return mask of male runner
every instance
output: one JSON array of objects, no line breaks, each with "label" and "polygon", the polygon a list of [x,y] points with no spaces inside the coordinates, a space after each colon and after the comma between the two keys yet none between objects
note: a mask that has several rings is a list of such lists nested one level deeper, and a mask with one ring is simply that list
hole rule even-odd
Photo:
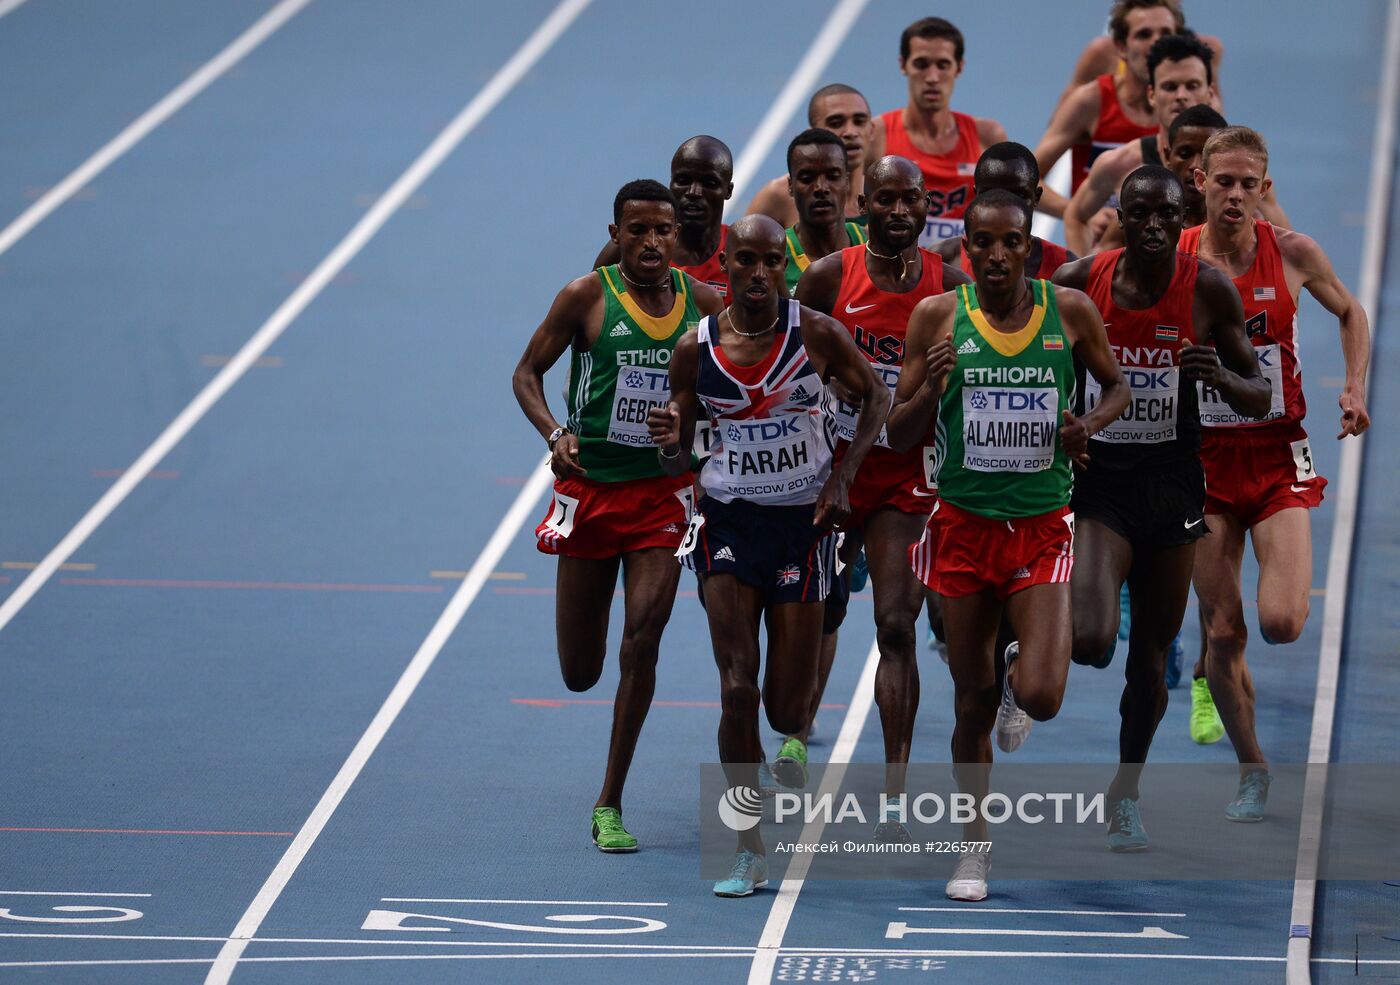
[{"label": "male runner", "polygon": [[[720,316],[707,318],[677,344],[671,368],[673,390],[670,404],[651,411],[649,422],[660,463],[670,475],[686,476],[695,420],[702,411],[709,418],[716,440],[701,479],[706,493],[692,519],[683,550],[691,552],[704,581],[710,631],[721,682],[720,756],[732,785],[757,790],[757,768],[763,757],[758,727],[760,695],[771,727],[791,734],[807,726],[816,679],[818,642],[834,559],[828,529],[849,513],[848,490],[862,459],[881,429],[888,405],[885,389],[840,324],[785,297],[783,230],[767,216],[748,216],[733,225],[724,260],[733,302]],[[731,874],[713,887],[717,896],[744,897],[766,884],[766,863],[759,828],[739,833],[739,848]],[[843,461],[833,468],[830,423],[824,412],[824,381],[830,377],[862,399],[855,435]],[[767,617],[769,659],[760,692],[759,624]]]},{"label": "male runner", "polygon": [[792,295],[800,278],[813,262],[850,246],[863,245],[866,241],[865,232],[858,223],[843,220],[843,204],[846,200],[850,178],[847,169],[846,149],[839,136],[827,129],[811,128],[797,135],[788,146],[789,187],[799,218],[785,233],[787,263],[785,279],[788,294]]},{"label": "male runner", "polygon": [[1227,127],[1208,139],[1196,180],[1206,199],[1207,223],[1182,233],[1180,249],[1213,265],[1232,278],[1243,302],[1248,335],[1272,389],[1272,400],[1264,421],[1249,421],[1225,406],[1217,391],[1201,390],[1202,454],[1207,483],[1206,514],[1211,533],[1199,544],[1193,577],[1208,649],[1193,682],[1192,737],[1199,742],[1217,741],[1220,735],[1209,706],[1212,697],[1240,761],[1242,778],[1237,798],[1225,810],[1229,820],[1252,822],[1263,818],[1270,778],[1254,727],[1254,690],[1245,657],[1247,633],[1241,598],[1240,570],[1246,532],[1252,538],[1260,569],[1257,593],[1260,632],[1266,643],[1281,644],[1298,639],[1308,614],[1312,564],[1309,510],[1321,502],[1326,480],[1317,474],[1303,422],[1306,410],[1297,350],[1297,299],[1304,288],[1338,320],[1345,367],[1340,438],[1361,433],[1369,426],[1365,387],[1370,345],[1366,312],[1339,279],[1322,249],[1310,237],[1253,218],[1269,185],[1267,147],[1261,135],[1245,127]]},{"label": "male runner", "polygon": [[[920,169],[907,159],[888,155],[867,168],[865,205],[870,239],[866,246],[853,246],[815,262],[803,276],[795,296],[805,305],[841,321],[891,391],[897,385],[906,356],[905,339],[910,314],[921,300],[968,281],[964,275],[917,245],[928,202]],[[875,695],[881,718],[887,767],[886,794],[902,794],[919,699],[919,679],[916,658],[916,628],[923,590],[909,568],[905,552],[917,539],[936,495],[928,467],[933,447],[931,428],[920,446],[894,452],[883,437],[866,458],[850,492],[851,515],[842,526],[848,538],[862,538],[868,561],[880,658],[875,681]],[[857,408],[838,398],[832,404],[841,442],[836,453],[838,462],[856,433]],[[876,836],[904,840],[909,836],[898,820],[882,819]]]},{"label": "male runner", "polygon": [[1142,164],[1162,164],[1170,123],[1182,111],[1190,106],[1210,102],[1213,87],[1212,54],[1209,48],[1196,38],[1184,35],[1168,35],[1154,42],[1147,57],[1148,76],[1147,93],[1158,127],[1152,136],[1143,137],[1101,155],[1094,161],[1087,178],[1073,195],[1063,214],[1067,246],[1078,254],[1087,256],[1093,245],[1089,240],[1088,224],[1097,211],[1117,192],[1123,178]]},{"label": "male runner", "polygon": [[[975,195],[997,188],[1003,189],[1017,195],[1036,207],[1041,198],[1040,173],[1035,155],[1022,144],[1004,141],[987,148],[979,158],[973,177]],[[1047,279],[1063,264],[1074,258],[1073,254],[1057,244],[1033,235],[1025,266],[1026,275],[1032,279]],[[960,236],[946,239],[937,244],[934,249],[946,263],[960,267],[966,274],[973,272]]]},{"label": "male runner", "polygon": [[[908,551],[919,578],[940,594],[955,695],[952,753],[960,787],[982,801],[993,754],[989,740],[1001,703],[1043,722],[1057,714],[1066,683],[1071,650],[1070,575],[1073,564],[1073,515],[1069,510],[1072,460],[1084,462],[1089,436],[1117,418],[1130,396],[1094,307],[1082,293],[1023,276],[1033,210],[1024,199],[1001,189],[979,195],[968,209],[966,243],[976,282],[919,303],[910,322],[905,366],[887,426],[893,448],[917,446],[936,416],[937,442],[934,454],[940,494],[922,540]],[[985,899],[989,852],[965,852],[946,890],[950,899]],[[1081,418],[1071,413],[1077,359],[1101,387],[1099,403]],[[993,648],[1004,607],[1020,641],[1008,647],[1004,686],[998,689]],[[964,828],[967,840],[988,842],[985,819],[980,817]]]},{"label": "male runner", "polygon": [[[1237,414],[1257,419],[1269,411],[1270,392],[1244,331],[1243,312],[1232,284],[1218,271],[1176,250],[1185,211],[1180,179],[1163,167],[1146,165],[1131,173],[1123,183],[1119,213],[1127,246],[1064,266],[1053,278],[1056,284],[1085,291],[1103,318],[1109,342],[1132,391],[1128,410],[1091,439],[1089,462],[1077,478],[1072,499],[1077,525],[1077,562],[1072,579],[1075,662],[1099,665],[1118,635],[1120,587],[1127,581],[1133,614],[1120,712],[1120,768],[1108,792],[1113,814],[1107,831],[1110,850],[1124,852],[1144,850],[1149,842],[1138,807],[1138,779],[1168,701],[1165,674],[1168,651],[1182,624],[1197,542],[1204,534],[1205,480],[1201,465],[1196,381],[1214,388]],[[1099,395],[1091,380],[1081,381],[1080,410],[1094,407]]]},{"label": "male runner", "polygon": [[[858,219],[861,213],[859,199],[863,191],[863,176],[868,146],[872,138],[874,125],[868,103],[860,92],[849,85],[833,83],[816,91],[808,103],[808,126],[832,131],[840,138],[846,150],[846,168],[849,180],[849,190],[843,204],[843,215],[849,219]],[[763,186],[749,205],[746,214],[766,214],[786,228],[798,222],[799,215],[792,197],[789,175],[774,179]]]},{"label": "male runner", "polygon": [[[728,228],[722,221],[724,204],[733,193],[732,177],[733,165],[731,151],[722,141],[707,135],[699,135],[688,139],[678,147],[671,161],[670,189],[677,202],[679,226],[672,261],[675,266],[724,297],[728,286],[719,260]],[[620,254],[616,241],[611,241],[603,247],[595,261],[595,268],[617,264]]]},{"label": "male runner", "polygon": [[922,171],[929,201],[925,227],[921,232],[919,245],[931,248],[938,240],[962,234],[962,216],[972,196],[972,174],[983,147],[1008,139],[1004,127],[995,120],[969,116],[951,110],[952,95],[964,62],[964,39],[958,28],[941,17],[925,17],[906,27],[900,38],[900,70],[907,77],[908,105],[885,113],[877,119],[868,159],[874,161],[888,154],[903,156],[915,162]]},{"label": "male runner", "polygon": [[[677,340],[704,315],[722,309],[719,294],[669,265],[677,236],[677,205],[671,192],[656,181],[629,182],[617,193],[610,230],[620,261],[572,281],[561,291],[525,349],[513,377],[514,393],[528,419],[549,443],[556,480],[549,514],[536,530],[540,551],[558,556],[556,623],[560,668],[569,690],[586,691],[598,682],[605,662],[610,607],[620,565],[624,572],[624,626],[619,658],[621,670],[604,782],[592,815],[592,838],[602,852],[635,852],[638,841],[622,826],[621,799],[628,768],[653,695],[659,641],[672,609],[679,573],[672,556],[683,535],[691,501],[690,474],[668,475],[659,468],[646,424],[648,408],[668,400],[667,366]],[[543,377],[567,349],[571,349],[567,425],[560,425],[546,402]]]},{"label": "male runner", "polygon": [[[1076,88],[1059,105],[1034,153],[1041,171],[1048,172],[1067,149],[1072,151],[1071,192],[1077,191],[1088,175],[1093,160],[1102,153],[1157,131],[1157,123],[1147,96],[1147,55],[1156,39],[1181,32],[1185,21],[1178,6],[1168,0],[1117,0],[1110,14],[1110,34],[1114,55],[1113,65]],[[1062,216],[1067,199],[1047,188],[1039,209],[1057,217]]]}]

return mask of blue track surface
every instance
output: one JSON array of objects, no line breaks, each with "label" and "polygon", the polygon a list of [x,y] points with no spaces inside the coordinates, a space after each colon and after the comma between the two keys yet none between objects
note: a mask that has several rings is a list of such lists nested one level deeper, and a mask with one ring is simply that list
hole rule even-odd
[{"label": "blue track surface", "polygon": [[[666,6],[595,0],[535,68],[1,634],[0,981],[197,983],[286,850],[511,504],[542,453],[506,386],[521,347],[559,286],[586,269],[605,235],[613,189],[632,177],[662,174],[677,142],[704,131],[743,147],[832,6],[720,3],[684,19]],[[0,463],[9,505],[0,516],[0,598],[9,593],[282,302],[553,8],[543,0],[480,8],[446,0],[315,2],[0,257]],[[718,690],[702,614],[686,581],[663,643],[656,698],[628,785],[627,819],[646,851],[612,858],[590,848],[587,823],[610,727],[615,668],[586,696],[565,691],[554,658],[552,562],[535,552],[529,521],[265,918],[233,976],[236,982],[745,981],[773,896],[719,902],[696,873],[696,762],[713,760]],[[996,883],[989,905],[947,913],[899,910],[946,905],[939,871],[926,883],[808,883],[797,900],[775,981],[895,981],[948,972],[965,982],[1280,981],[1292,886],[1286,883]],[[32,0],[0,19],[0,225],[11,219],[270,8],[270,2],[87,4]],[[1356,287],[1385,4],[1197,3],[1197,28],[1224,38],[1226,115],[1268,135],[1281,202]],[[1392,762],[1400,565],[1395,433],[1382,425],[1368,439],[1334,759]],[[1019,2],[956,11],[969,51],[955,107],[1002,120],[1013,138],[1034,144],[1082,42],[1102,28],[1104,2]],[[1321,890],[1314,981],[1400,980],[1400,964],[1352,966],[1352,957],[1399,961],[1400,888],[1330,884]],[[1251,644],[1262,747],[1279,762],[1306,758],[1322,598],[1302,639],[1286,648]],[[1063,711],[1017,755],[1033,762],[1115,759],[1120,663],[1107,673],[1075,667]],[[865,10],[822,77],[861,87],[880,111],[903,102],[896,38],[923,6],[881,1]],[[1300,315],[1316,460],[1323,475],[1336,475],[1336,401],[1342,370],[1334,322],[1309,300]],[[869,600],[858,596],[845,627],[814,756],[829,751],[874,635]],[[946,760],[952,704],[945,670],[926,658],[915,759]],[[1161,762],[1231,762],[1229,743],[1200,748],[1187,738],[1185,691],[1176,691],[1152,755]],[[1400,373],[1400,250],[1391,250],[1375,380]],[[552,916],[585,913],[664,922],[653,932],[562,935]],[[1187,939],[1094,939],[1025,933],[1137,931],[1150,923]],[[1332,508],[1314,512],[1315,587],[1324,585]],[[927,927],[1007,932],[886,938],[896,920]],[[883,755],[873,713],[853,758],[874,763]],[[1379,422],[1400,416],[1400,398],[1378,385],[1370,409]],[[792,120],[759,172],[778,175]]]}]

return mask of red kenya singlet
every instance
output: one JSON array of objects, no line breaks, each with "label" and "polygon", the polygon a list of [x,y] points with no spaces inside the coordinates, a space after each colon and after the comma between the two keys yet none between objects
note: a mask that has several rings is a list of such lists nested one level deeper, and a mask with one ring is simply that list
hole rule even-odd
[{"label": "red kenya singlet", "polygon": [[[1266,433],[1291,441],[1305,436],[1302,424],[1306,411],[1300,367],[1297,354],[1297,307],[1288,286],[1275,230],[1269,222],[1256,220],[1257,253],[1249,271],[1233,280],[1243,303],[1247,336],[1255,347],[1262,375],[1272,384],[1272,400],[1268,416],[1257,421],[1235,413],[1215,390],[1200,389],[1201,421],[1212,441],[1238,435],[1254,438]],[[1199,251],[1203,225],[1183,231],[1178,249],[1195,256]]]},{"label": "red kenya singlet", "polygon": [[[1193,307],[1199,265],[1195,257],[1177,253],[1175,274],[1161,298],[1148,309],[1126,309],[1115,304],[1112,294],[1113,274],[1124,250],[1120,248],[1095,255],[1085,291],[1102,316],[1110,345],[1132,392],[1129,405],[1119,418],[1091,438],[1091,468],[1120,472],[1194,461],[1200,454],[1200,426],[1195,385],[1180,372],[1180,348],[1195,344]],[[1082,414],[1096,404],[1102,388],[1079,366]]]}]

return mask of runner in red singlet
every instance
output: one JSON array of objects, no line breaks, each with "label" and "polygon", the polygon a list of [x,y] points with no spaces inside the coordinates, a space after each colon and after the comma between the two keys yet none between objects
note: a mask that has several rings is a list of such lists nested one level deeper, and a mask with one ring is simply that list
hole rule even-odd
[{"label": "runner in red singlet", "polygon": [[[728,229],[722,222],[724,205],[733,193],[732,177],[733,165],[731,151],[722,141],[708,135],[698,135],[682,143],[673,156],[671,164],[670,188],[679,205],[679,231],[672,258],[673,265],[725,297],[728,287],[720,258],[725,246]],[[617,263],[620,255],[616,243],[609,242],[600,252],[595,262],[595,268]]]},{"label": "runner in red singlet", "polygon": [[[892,156],[880,159],[867,170],[865,204],[871,237],[866,245],[851,247],[814,262],[800,280],[795,295],[804,305],[830,315],[844,324],[891,391],[897,386],[904,359],[904,339],[912,310],[919,301],[970,279],[917,245],[927,203],[920,170],[907,159]],[[918,540],[936,494],[931,484],[932,424],[926,440],[906,453],[892,452],[884,435],[866,457],[850,490],[851,515],[843,525],[848,537],[863,538],[868,559],[880,653],[875,689],[883,730],[887,768],[886,793],[902,794],[919,696],[915,629],[923,598],[922,587],[907,563],[907,548]],[[838,433],[837,462],[853,435],[857,409],[836,398],[832,402]],[[905,840],[910,836],[897,821],[881,821],[876,837]]]},{"label": "runner in red singlet", "polygon": [[972,174],[983,147],[1006,140],[1006,129],[996,120],[969,116],[950,109],[955,83],[963,68],[964,39],[957,27],[940,17],[925,17],[906,28],[900,38],[900,69],[907,78],[909,101],[905,107],[884,113],[877,120],[868,161],[890,154],[906,157],[919,166],[930,203],[918,244],[931,248],[936,241],[963,234],[962,216],[972,197]]},{"label": "runner in red singlet", "polygon": [[1339,438],[1362,433],[1369,425],[1365,392],[1370,343],[1366,313],[1335,273],[1325,252],[1307,236],[1253,218],[1268,185],[1266,144],[1258,133],[1242,126],[1218,131],[1206,144],[1196,183],[1205,196],[1207,223],[1184,232],[1179,249],[1199,257],[1233,278],[1244,306],[1247,331],[1273,392],[1269,412],[1262,421],[1245,420],[1223,405],[1217,392],[1206,389],[1201,393],[1202,454],[1207,480],[1207,522],[1212,532],[1199,545],[1194,574],[1207,648],[1193,684],[1192,736],[1199,742],[1213,742],[1221,736],[1210,706],[1212,698],[1242,766],[1239,796],[1225,811],[1232,821],[1262,820],[1270,776],[1254,726],[1254,689],[1245,658],[1247,632],[1241,597],[1240,571],[1246,533],[1252,538],[1260,569],[1257,593],[1260,632],[1266,642],[1276,644],[1297,640],[1308,614],[1312,566],[1309,509],[1320,503],[1325,480],[1317,474],[1304,424],[1305,407],[1297,348],[1297,302],[1304,287],[1338,320],[1346,371]]}]

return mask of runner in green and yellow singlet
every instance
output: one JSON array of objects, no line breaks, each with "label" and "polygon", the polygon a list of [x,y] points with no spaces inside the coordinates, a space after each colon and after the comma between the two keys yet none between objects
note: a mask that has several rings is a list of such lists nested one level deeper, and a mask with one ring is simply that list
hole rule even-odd
[{"label": "runner in green and yellow singlet", "polygon": [[829,130],[812,128],[797,135],[788,146],[789,187],[798,215],[798,221],[786,230],[786,284],[789,296],[794,294],[798,280],[812,262],[851,246],[866,243],[865,231],[859,224],[843,219],[844,205],[849,193],[851,176],[847,168],[845,147],[840,138]]},{"label": "runner in green and yellow singlet", "polygon": [[[637,740],[652,699],[659,642],[674,601],[680,569],[673,556],[690,518],[691,478],[688,469],[669,476],[660,464],[646,424],[649,409],[669,403],[669,362],[676,342],[704,316],[724,308],[718,292],[670,266],[678,230],[676,201],[671,191],[656,181],[634,181],[619,190],[609,231],[618,249],[619,261],[572,281],[561,291],[528,345],[512,378],[515,394],[528,419],[549,445],[556,482],[549,513],[536,529],[540,551],[558,556],[556,618],[559,659],[565,683],[573,691],[587,690],[599,681],[605,660],[610,607],[620,567],[624,572],[625,621],[619,658],[621,667],[605,779],[593,812],[591,837],[602,852],[635,852],[638,842],[621,824],[621,795]],[[567,425],[558,423],[545,398],[544,376],[568,348],[571,352]]]},{"label": "runner in green and yellow singlet", "polygon": [[[981,801],[987,790],[993,727],[1001,749],[1012,752],[1024,739],[1032,718],[1044,721],[1056,715],[1065,689],[1071,652],[1070,577],[1073,561],[1072,462],[1087,460],[1088,437],[1116,419],[1130,398],[1097,311],[1082,292],[1023,277],[1032,217],[1030,203],[1003,189],[980,194],[966,211],[964,244],[976,282],[921,302],[911,317],[903,372],[886,429],[892,448],[913,446],[937,414],[935,454],[940,497],[921,542],[910,549],[911,562],[922,581],[940,595],[955,691],[953,750],[960,787]],[[946,888],[950,899],[985,899],[989,851],[965,852]],[[1072,414],[1076,358],[1102,387],[1100,403],[1079,419]],[[994,645],[1004,609],[1019,640],[1006,650],[1006,671],[998,703]],[[989,844],[985,818],[966,825],[966,840]]]}]

